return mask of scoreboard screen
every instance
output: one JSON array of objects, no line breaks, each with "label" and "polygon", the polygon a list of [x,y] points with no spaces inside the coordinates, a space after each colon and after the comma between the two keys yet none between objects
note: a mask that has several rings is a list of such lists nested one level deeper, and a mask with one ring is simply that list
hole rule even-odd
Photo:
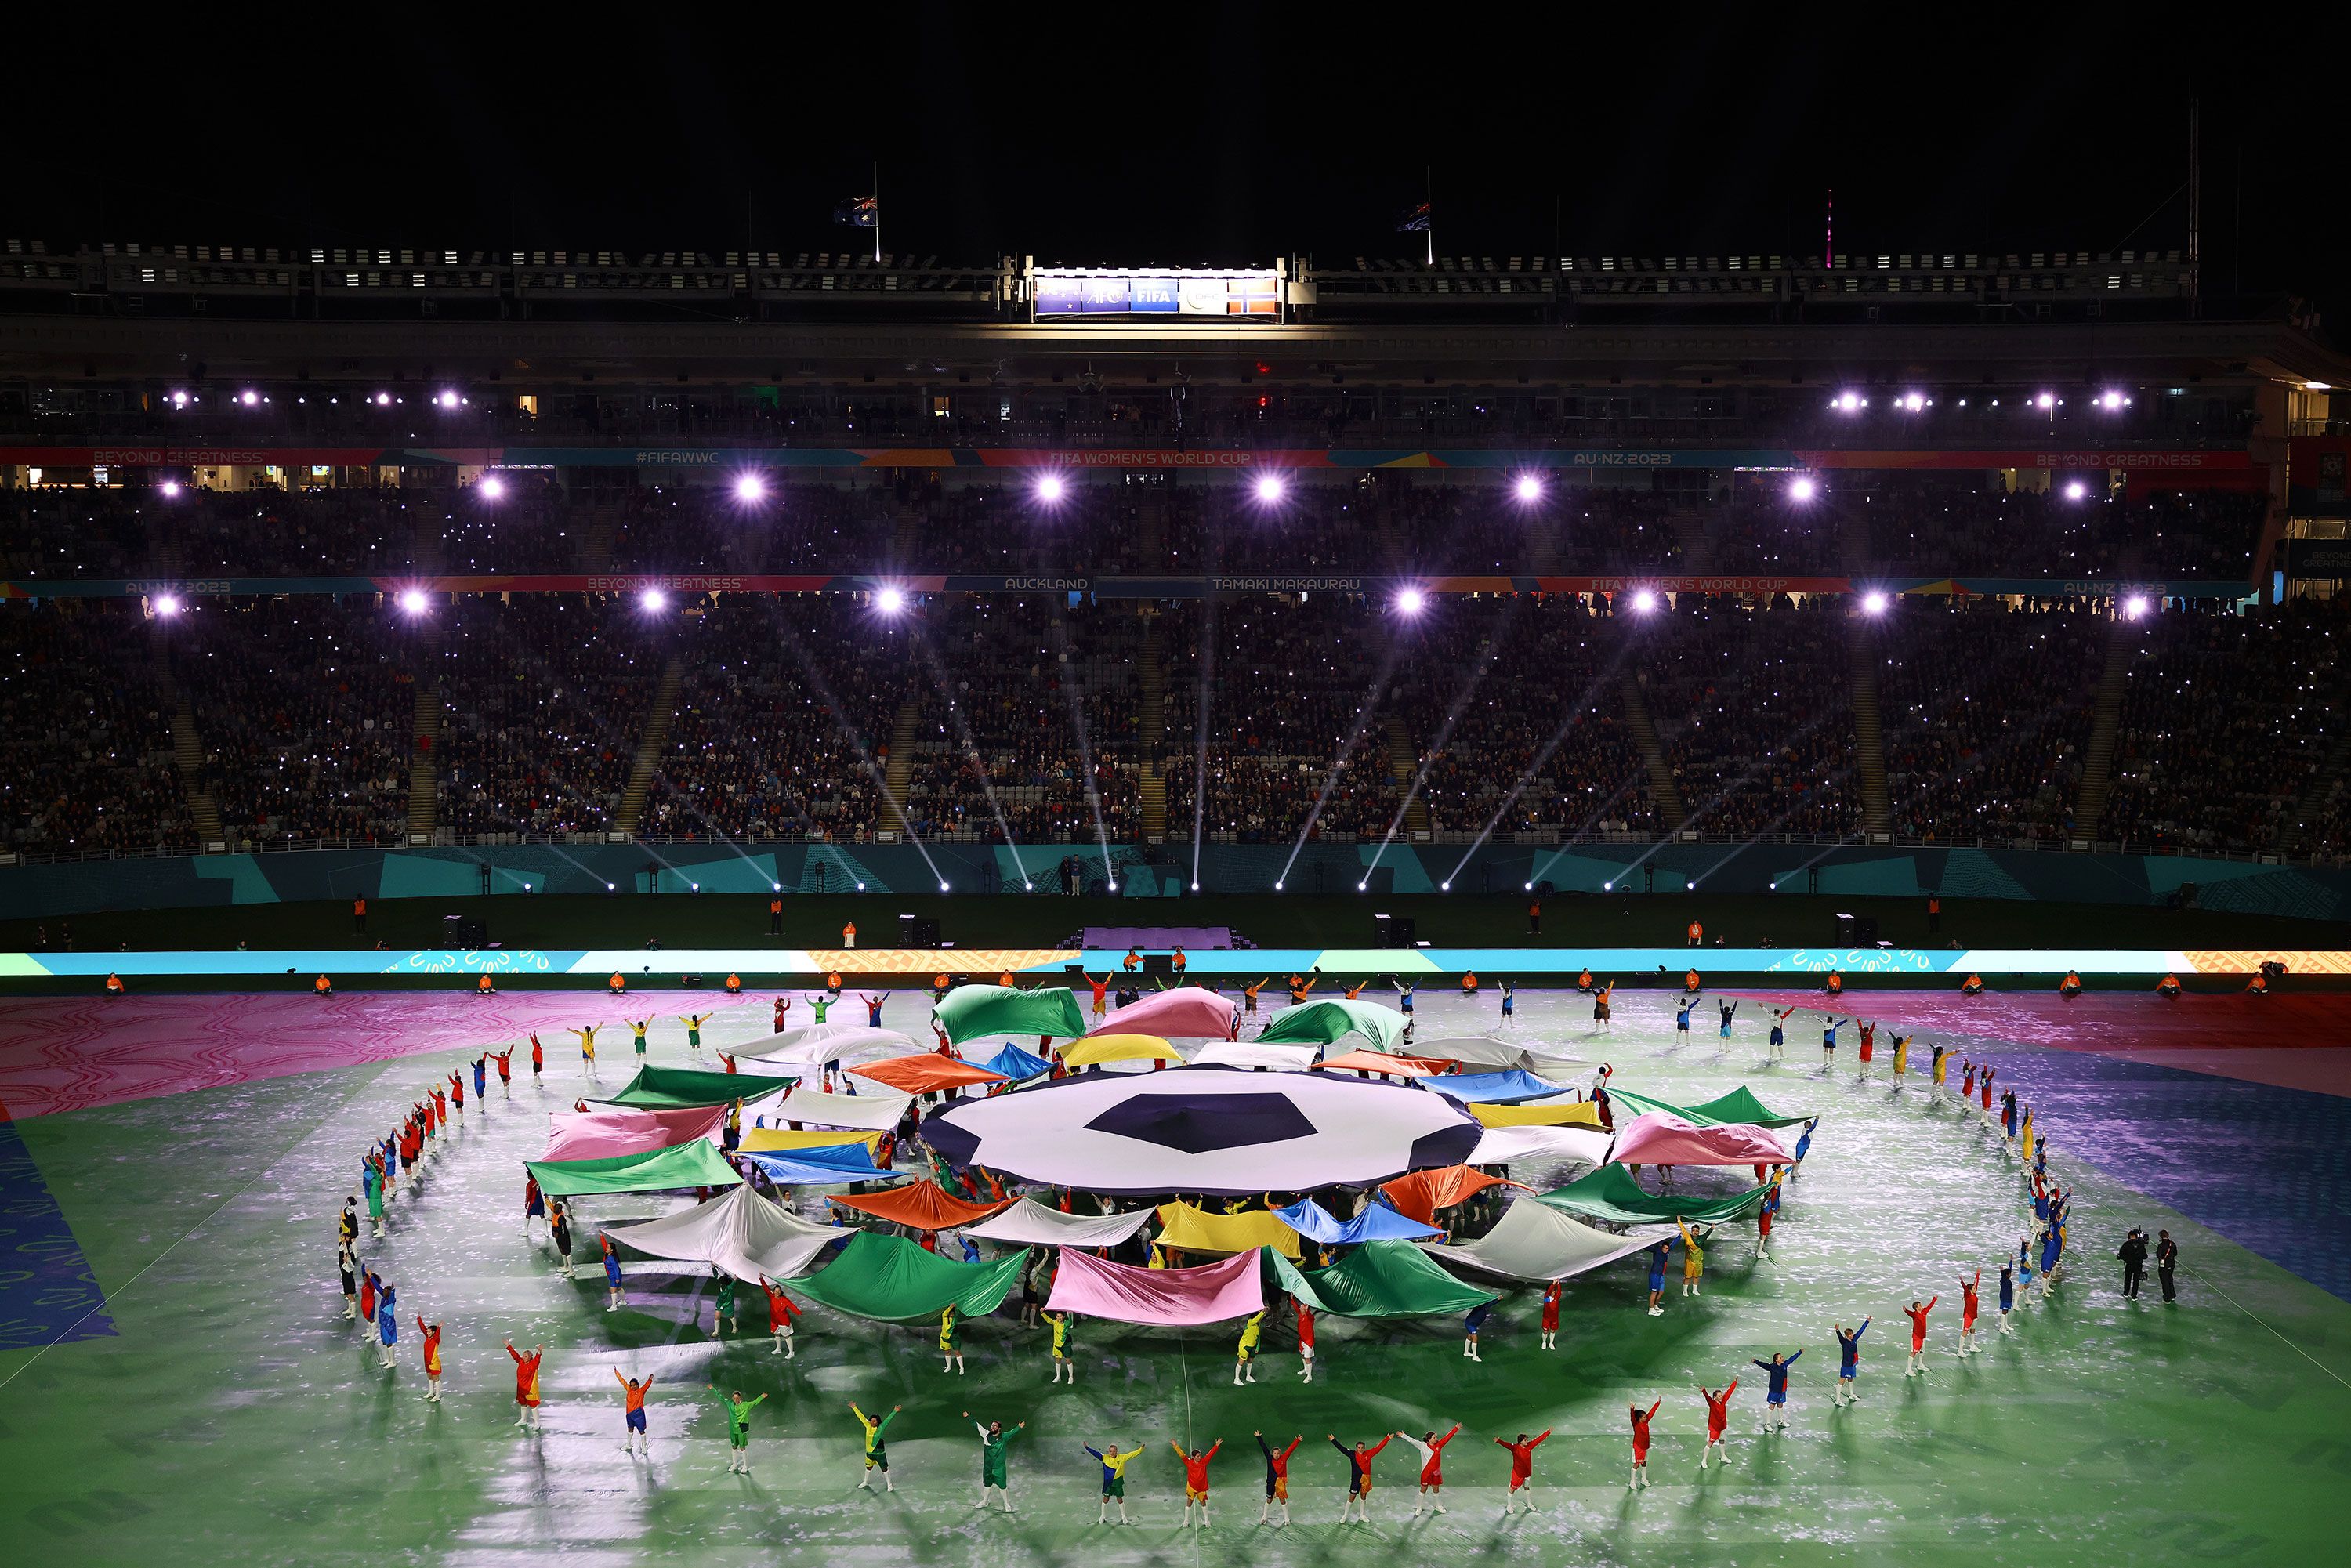
[{"label": "scoreboard screen", "polygon": [[1276,317],[1280,314],[1281,278],[1275,270],[1109,269],[1036,268],[1030,275],[1032,313],[1038,318],[1083,316],[1169,316],[1186,318],[1247,316]]}]

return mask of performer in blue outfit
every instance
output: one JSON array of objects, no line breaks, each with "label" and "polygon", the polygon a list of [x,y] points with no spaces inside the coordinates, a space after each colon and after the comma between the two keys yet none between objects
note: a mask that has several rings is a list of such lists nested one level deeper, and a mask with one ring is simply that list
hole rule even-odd
[{"label": "performer in blue outfit", "polygon": [[1663,1316],[1661,1302],[1666,1268],[1671,1247],[1670,1239],[1658,1242],[1649,1249],[1649,1295],[1648,1316]]},{"label": "performer in blue outfit", "polygon": [[1852,1389],[1857,1374],[1858,1341],[1872,1321],[1865,1317],[1862,1323],[1849,1333],[1837,1324],[1834,1330],[1840,1345],[1840,1363],[1838,1388],[1832,1403],[1839,1406],[1859,1403]]},{"label": "performer in blue outfit", "polygon": [[1800,1350],[1785,1356],[1776,1353],[1769,1363],[1757,1359],[1752,1364],[1765,1370],[1768,1377],[1767,1414],[1758,1431],[1786,1430],[1785,1409],[1787,1400],[1789,1370],[1803,1353]]}]

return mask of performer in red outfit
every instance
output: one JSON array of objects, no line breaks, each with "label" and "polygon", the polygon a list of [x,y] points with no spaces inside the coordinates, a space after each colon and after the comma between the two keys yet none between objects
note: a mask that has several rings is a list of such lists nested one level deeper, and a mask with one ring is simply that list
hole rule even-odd
[{"label": "performer in red outfit", "polygon": [[1629,1406],[1633,1445],[1633,1460],[1628,1490],[1645,1489],[1648,1484],[1646,1469],[1650,1441],[1651,1422],[1661,1404],[1660,1400],[1654,1402],[1646,1413],[1637,1406]]},{"label": "performer in red outfit", "polygon": [[1719,1395],[1699,1386],[1699,1390],[1708,1406],[1708,1433],[1706,1446],[1701,1457],[1701,1470],[1709,1468],[1712,1454],[1719,1447],[1727,1426],[1729,1404],[1738,1386],[1738,1380],[1734,1378]]},{"label": "performer in red outfit", "polygon": [[[1530,1496],[1533,1450],[1551,1436],[1551,1428],[1530,1439],[1522,1431],[1515,1442],[1496,1438],[1494,1442],[1509,1450],[1511,1456],[1510,1476],[1504,1511],[1506,1518],[1521,1500],[1529,1512],[1536,1511]],[[1645,1453],[1646,1441],[1646,1416],[1640,1416],[1636,1427],[1636,1443]]]},{"label": "performer in red outfit", "polygon": [[[1442,1476],[1442,1450],[1460,1430],[1458,1423],[1440,1437],[1430,1429],[1418,1440],[1401,1431],[1394,1434],[1416,1451],[1422,1461],[1418,1479],[1419,1497],[1426,1500],[1435,1513],[1441,1514],[1446,1512],[1441,1501]],[[1416,1500],[1412,1517],[1416,1518],[1424,1511],[1422,1503]]]},{"label": "performer in red outfit", "polygon": [[1904,1311],[1912,1324],[1912,1343],[1909,1363],[1905,1375],[1907,1378],[1923,1373],[1923,1350],[1926,1340],[1928,1317],[1939,1299],[1938,1295],[1929,1299],[1922,1307],[1915,1299]]},{"label": "performer in red outfit", "polygon": [[536,1433],[539,1430],[538,1410],[540,1403],[539,1371],[543,1356],[543,1345],[536,1347],[527,1358],[509,1342],[505,1345],[517,1366],[515,1399],[518,1407],[517,1428],[527,1428]]}]

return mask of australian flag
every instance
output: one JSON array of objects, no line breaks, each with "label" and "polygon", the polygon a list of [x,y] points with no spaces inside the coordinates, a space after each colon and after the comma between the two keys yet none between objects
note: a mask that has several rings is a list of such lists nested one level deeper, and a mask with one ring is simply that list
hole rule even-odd
[{"label": "australian flag", "polygon": [[869,195],[844,199],[836,209],[833,217],[834,224],[870,229],[878,226],[878,197]]},{"label": "australian flag", "polygon": [[1425,202],[1410,209],[1397,224],[1397,232],[1425,232],[1431,228],[1431,204]]}]

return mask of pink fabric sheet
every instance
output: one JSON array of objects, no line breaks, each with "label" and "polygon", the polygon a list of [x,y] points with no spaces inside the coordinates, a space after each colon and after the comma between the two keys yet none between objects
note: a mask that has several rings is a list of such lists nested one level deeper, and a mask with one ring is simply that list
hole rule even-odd
[{"label": "pink fabric sheet", "polygon": [[550,1140],[542,1161],[580,1160],[655,1151],[716,1134],[724,1120],[726,1106],[664,1110],[616,1108],[552,1113]]},{"label": "pink fabric sheet", "polygon": [[1062,1246],[1057,1273],[1048,1303],[1051,1310],[1146,1326],[1181,1327],[1204,1325],[1245,1317],[1265,1309],[1259,1252],[1255,1248],[1214,1264],[1184,1269],[1153,1270],[1102,1260],[1082,1251]]},{"label": "pink fabric sheet", "polygon": [[1087,1031],[1089,1035],[1134,1033],[1173,1040],[1194,1039],[1225,1040],[1232,1034],[1235,1002],[1198,986],[1181,986],[1146,997],[1123,1009],[1113,1009],[1108,1016]]},{"label": "pink fabric sheet", "polygon": [[1791,1152],[1769,1131],[1748,1124],[1698,1127],[1667,1113],[1652,1111],[1635,1119],[1619,1131],[1611,1159],[1618,1164],[1679,1166],[1783,1164],[1792,1161]]}]

